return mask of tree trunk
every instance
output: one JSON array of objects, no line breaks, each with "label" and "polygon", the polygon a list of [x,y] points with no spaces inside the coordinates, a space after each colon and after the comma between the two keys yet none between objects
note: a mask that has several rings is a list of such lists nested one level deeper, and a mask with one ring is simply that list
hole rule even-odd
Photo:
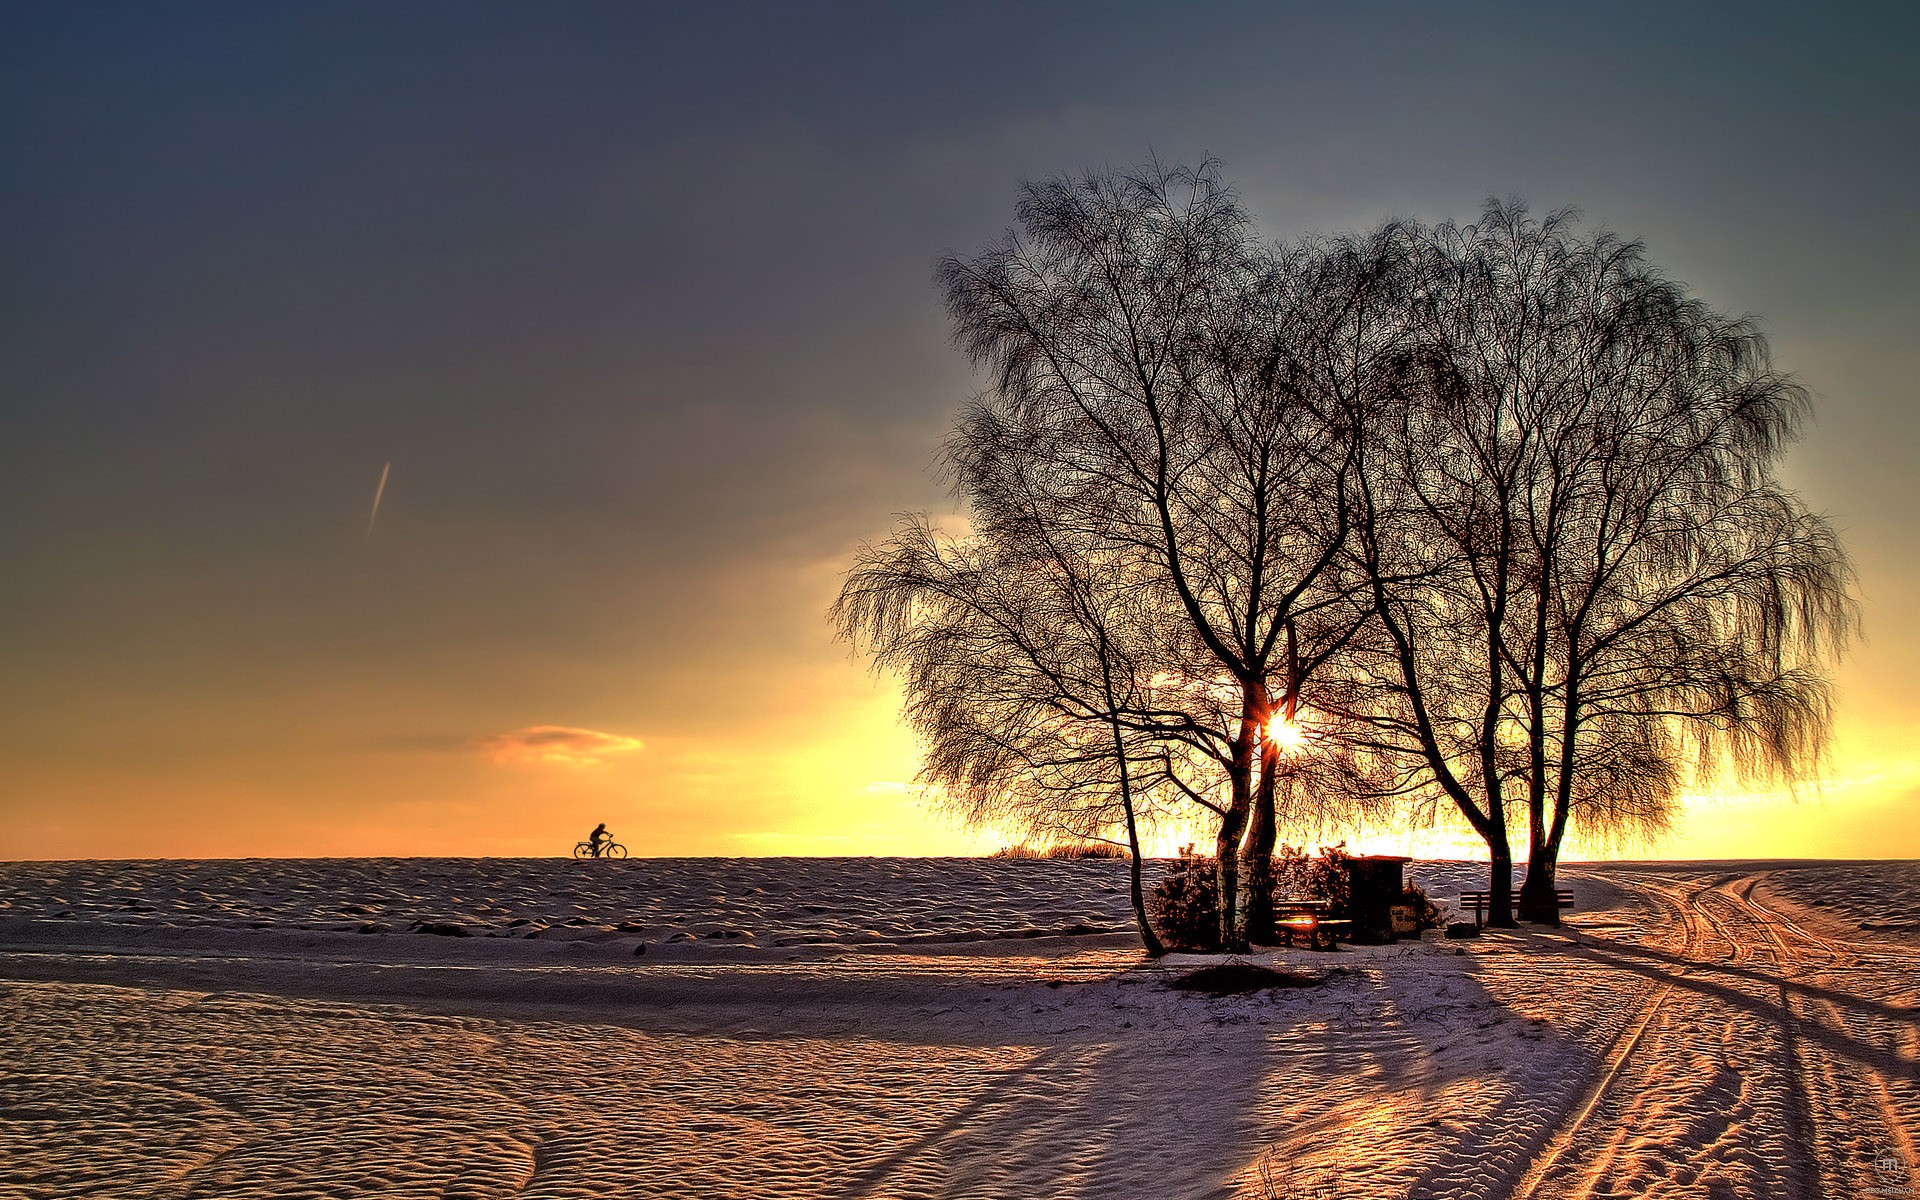
[{"label": "tree trunk", "polygon": [[1244,775],[1237,775],[1232,781],[1233,798],[1228,811],[1222,818],[1216,841],[1216,881],[1219,904],[1219,949],[1231,951],[1246,949],[1244,930],[1239,919],[1239,845],[1249,812],[1250,800]]},{"label": "tree trunk", "polygon": [[1130,824],[1129,839],[1131,844],[1130,891],[1132,905],[1144,948],[1149,957],[1158,958],[1168,951],[1149,921],[1144,902],[1143,877],[1143,865],[1140,844]]},{"label": "tree trunk", "polygon": [[[1567,825],[1569,787],[1564,781],[1555,796],[1551,825],[1543,834],[1537,830],[1532,833],[1528,870],[1522,887],[1521,912],[1523,919],[1556,926],[1560,924],[1557,896],[1557,863]],[[1563,765],[1563,771],[1570,769]]]},{"label": "tree trunk", "polygon": [[[1246,915],[1243,925],[1248,941],[1269,944],[1276,940],[1273,910],[1274,874],[1273,853],[1277,836],[1276,791],[1283,778],[1280,747],[1268,733],[1266,723],[1274,718],[1275,704],[1264,689],[1259,693],[1260,777],[1245,847]],[[1285,623],[1286,645],[1286,689],[1282,715],[1290,725],[1295,718],[1302,674],[1295,626],[1291,618]]]},{"label": "tree trunk", "polygon": [[1560,922],[1556,887],[1557,863],[1570,812],[1576,745],[1579,734],[1580,694],[1579,678],[1569,678],[1562,718],[1559,761],[1552,801],[1551,825],[1544,828],[1542,806],[1537,806],[1530,831],[1529,865],[1522,891],[1521,915],[1526,920],[1558,926]]},{"label": "tree trunk", "polygon": [[1244,876],[1244,929],[1249,943],[1271,944],[1274,940],[1273,911],[1273,853],[1277,835],[1275,805],[1280,763],[1278,750],[1271,740],[1264,740],[1261,755],[1261,776],[1252,809],[1243,851],[1242,871]]},{"label": "tree trunk", "polygon": [[1544,787],[1536,776],[1529,789],[1528,864],[1520,893],[1519,918],[1526,922],[1558,926],[1558,908],[1554,882],[1557,847],[1549,848],[1546,824]]},{"label": "tree trunk", "polygon": [[1131,777],[1122,739],[1115,724],[1115,738],[1118,751],[1123,806],[1130,853],[1129,880],[1131,902],[1144,948],[1149,956],[1156,958],[1166,954],[1166,949],[1149,921],[1144,902],[1143,877],[1143,858],[1135,809],[1131,792]]},{"label": "tree trunk", "polygon": [[1545,705],[1541,698],[1530,699],[1528,806],[1528,866],[1521,891],[1519,916],[1522,921],[1558,926],[1558,911],[1553,883],[1556,848],[1550,848],[1547,828],[1547,803],[1545,740]]},{"label": "tree trunk", "polygon": [[1252,781],[1253,765],[1263,707],[1253,686],[1243,690],[1243,711],[1233,750],[1233,759],[1230,769],[1231,799],[1228,811],[1223,815],[1216,839],[1216,879],[1218,892],[1220,949],[1228,951],[1245,951],[1247,943],[1239,892],[1239,849],[1252,806]]},{"label": "tree trunk", "polygon": [[1511,852],[1506,844],[1502,827],[1498,846],[1490,843],[1491,857],[1489,887],[1490,907],[1487,920],[1489,926],[1516,927],[1512,905],[1512,871]]},{"label": "tree trunk", "polygon": [[1551,846],[1535,831],[1531,837],[1529,859],[1520,897],[1520,919],[1530,922],[1558,926],[1559,914],[1555,882],[1557,847]]}]

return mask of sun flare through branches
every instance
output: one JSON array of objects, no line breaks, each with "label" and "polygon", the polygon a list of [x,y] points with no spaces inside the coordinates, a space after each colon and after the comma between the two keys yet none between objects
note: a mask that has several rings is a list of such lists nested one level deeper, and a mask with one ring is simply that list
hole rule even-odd
[{"label": "sun flare through branches", "polygon": [[1303,726],[1283,715],[1277,715],[1268,722],[1265,732],[1266,739],[1284,756],[1294,754],[1305,748],[1310,737]]}]

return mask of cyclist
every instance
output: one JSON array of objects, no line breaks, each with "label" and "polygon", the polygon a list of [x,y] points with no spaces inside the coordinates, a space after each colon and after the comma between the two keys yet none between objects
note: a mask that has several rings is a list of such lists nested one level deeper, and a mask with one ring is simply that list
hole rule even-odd
[{"label": "cyclist", "polygon": [[594,829],[587,840],[592,849],[593,856],[599,857],[603,851],[605,845],[610,843],[614,840],[603,821]]}]

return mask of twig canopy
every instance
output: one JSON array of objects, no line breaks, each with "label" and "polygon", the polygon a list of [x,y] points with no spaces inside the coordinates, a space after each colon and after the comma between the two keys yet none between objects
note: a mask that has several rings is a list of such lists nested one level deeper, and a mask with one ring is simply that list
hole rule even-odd
[{"label": "twig canopy", "polygon": [[[1534,220],[1519,202],[1489,203],[1476,225],[1389,223],[1369,233],[1264,246],[1215,164],[1085,173],[1024,186],[1014,229],[971,256],[946,256],[936,272],[959,345],[990,385],[963,408],[940,456],[972,528],[955,537],[912,515],[882,545],[863,547],[832,614],[841,632],[905,682],[908,719],[928,749],[921,779],[962,818],[1088,838],[1124,833],[1138,860],[1140,823],[1185,803],[1215,819],[1222,945],[1242,945],[1265,914],[1276,828],[1403,807],[1416,819],[1457,812],[1492,853],[1495,920],[1508,920],[1510,808],[1529,828],[1528,897],[1552,896],[1552,870],[1570,822],[1595,836],[1660,830],[1683,789],[1727,773],[1802,778],[1816,765],[1832,715],[1823,667],[1854,629],[1849,569],[1836,533],[1775,479],[1774,466],[1810,408],[1805,388],[1776,369],[1753,321],[1725,317],[1658,272],[1638,244],[1582,230],[1571,212]],[[1271,731],[1299,719],[1310,727],[1284,748]]]}]

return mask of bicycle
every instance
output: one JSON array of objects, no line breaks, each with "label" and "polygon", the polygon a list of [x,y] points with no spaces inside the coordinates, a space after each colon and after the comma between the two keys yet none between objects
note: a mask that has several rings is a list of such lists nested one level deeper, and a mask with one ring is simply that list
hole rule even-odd
[{"label": "bicycle", "polygon": [[624,859],[628,854],[627,848],[618,842],[610,841],[598,846],[591,842],[581,841],[574,846],[572,856],[576,859],[601,858]]}]

